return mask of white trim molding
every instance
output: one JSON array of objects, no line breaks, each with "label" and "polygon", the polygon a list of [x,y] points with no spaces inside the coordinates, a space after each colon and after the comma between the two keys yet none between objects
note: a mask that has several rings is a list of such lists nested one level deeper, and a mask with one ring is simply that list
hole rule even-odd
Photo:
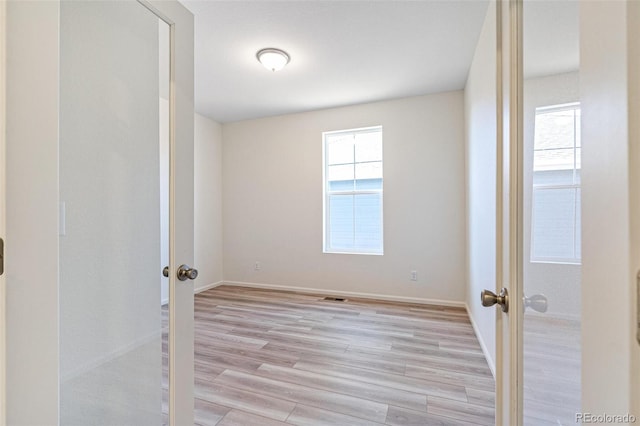
[{"label": "white trim molding", "polygon": [[224,282],[223,281],[219,281],[217,282],[208,284],[201,286],[194,287],[194,294],[197,294],[205,291],[210,289],[218,287],[224,284]]},{"label": "white trim molding", "polygon": [[467,303],[465,303],[465,307],[475,334],[483,353],[485,358],[492,373],[494,380],[496,379],[496,368],[495,361],[492,356],[486,344],[472,315],[471,316],[471,311]]},{"label": "white trim molding", "polygon": [[[202,286],[194,287],[194,294],[197,294],[216,287],[223,285],[225,283],[222,281],[218,281],[218,282],[207,284]],[[165,305],[168,304],[169,298],[165,298],[161,300],[161,305]]]},{"label": "white trim molding", "polygon": [[[0,277],[0,395],[0,425],[6,425],[6,352],[5,341],[6,307],[5,280],[4,275]],[[0,129],[7,129],[6,128],[5,118],[6,116],[6,15],[7,1],[0,1]],[[5,238],[5,209],[6,201],[5,196],[6,192],[5,183],[5,136],[6,132],[3,130],[0,134],[0,238]]]},{"label": "white trim molding", "polygon": [[329,289],[325,289],[301,287],[260,283],[243,282],[233,281],[224,281],[219,285],[226,285],[244,287],[258,288],[287,291],[291,291],[310,294],[327,294],[366,299],[370,299],[410,303],[425,305],[433,305],[466,308],[465,302],[448,300],[395,296],[370,293],[351,292]]}]

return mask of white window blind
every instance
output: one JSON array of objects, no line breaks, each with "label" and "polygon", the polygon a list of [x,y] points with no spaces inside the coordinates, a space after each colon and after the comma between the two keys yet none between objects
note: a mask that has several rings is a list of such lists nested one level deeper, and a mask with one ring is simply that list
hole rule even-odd
[{"label": "white window blind", "polygon": [[581,255],[581,199],[580,176],[581,165],[580,160],[581,153],[580,130],[580,107],[578,103],[536,108],[534,144],[533,182],[531,240],[531,262],[580,263]]},{"label": "white window blind", "polygon": [[383,202],[382,127],[374,127],[323,133],[324,199],[324,252],[336,253],[383,254],[383,229],[382,210]]}]

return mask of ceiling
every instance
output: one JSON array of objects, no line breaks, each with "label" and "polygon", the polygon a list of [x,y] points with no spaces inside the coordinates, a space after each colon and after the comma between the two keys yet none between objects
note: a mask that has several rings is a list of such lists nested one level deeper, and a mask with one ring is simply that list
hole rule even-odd
[{"label": "ceiling", "polygon": [[[221,1],[183,0],[184,5],[195,14],[195,94],[196,111],[219,122],[227,122],[461,89],[464,85],[487,10],[488,0],[355,1]],[[275,73],[267,70],[255,59],[256,52],[266,46],[284,49],[292,58],[284,70]]]},{"label": "ceiling", "polygon": [[[182,0],[195,16],[195,101],[196,111],[221,123],[454,90],[463,90],[487,9],[488,0],[418,0],[414,1],[344,0],[250,1]],[[524,20],[525,72],[527,77],[577,70],[579,62],[578,35],[578,2],[574,0],[530,0],[525,3]],[[277,47],[289,53],[291,60],[285,69],[274,73],[263,68],[256,58],[256,51],[268,47]]]}]

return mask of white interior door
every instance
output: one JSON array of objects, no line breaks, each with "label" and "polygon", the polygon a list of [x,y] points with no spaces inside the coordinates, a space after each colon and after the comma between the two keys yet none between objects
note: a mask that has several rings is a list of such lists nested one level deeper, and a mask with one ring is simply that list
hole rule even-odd
[{"label": "white interior door", "polygon": [[[193,281],[177,279],[179,264],[193,264],[193,16],[176,2],[62,2],[11,2],[8,6],[8,101],[7,154],[8,162],[7,221],[10,231],[7,235],[7,385],[12,388],[8,403],[8,424],[191,424],[193,419]],[[162,288],[168,280],[168,306],[163,306]],[[166,265],[168,279],[162,276]]]},{"label": "white interior door", "polygon": [[636,339],[638,324],[638,262],[640,202],[638,164],[639,59],[638,26],[640,10],[636,2],[541,2],[525,0],[508,0],[499,2],[498,70],[499,137],[498,142],[498,213],[498,288],[505,287],[509,295],[509,310],[497,316],[497,425],[560,425],[580,423],[633,423],[639,418],[640,348]]},{"label": "white interior door", "polygon": [[169,177],[169,249],[168,326],[168,377],[169,387],[168,412],[170,425],[193,424],[194,411],[194,337],[193,328],[194,306],[194,285],[192,279],[176,280],[182,265],[194,265],[194,181],[193,173],[194,143],[194,26],[193,15],[177,1],[156,0],[146,1],[139,0],[170,26],[170,82],[168,107],[170,112],[169,135],[170,146]]}]

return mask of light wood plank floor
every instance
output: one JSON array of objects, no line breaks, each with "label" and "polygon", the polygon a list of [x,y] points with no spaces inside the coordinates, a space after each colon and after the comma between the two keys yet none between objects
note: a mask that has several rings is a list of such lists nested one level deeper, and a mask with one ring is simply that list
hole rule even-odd
[{"label": "light wood plank floor", "polygon": [[195,364],[196,424],[201,426],[340,425],[494,425],[494,381],[464,309],[353,299],[342,302],[323,300],[323,296],[239,287],[222,286],[199,294],[195,297]]}]

